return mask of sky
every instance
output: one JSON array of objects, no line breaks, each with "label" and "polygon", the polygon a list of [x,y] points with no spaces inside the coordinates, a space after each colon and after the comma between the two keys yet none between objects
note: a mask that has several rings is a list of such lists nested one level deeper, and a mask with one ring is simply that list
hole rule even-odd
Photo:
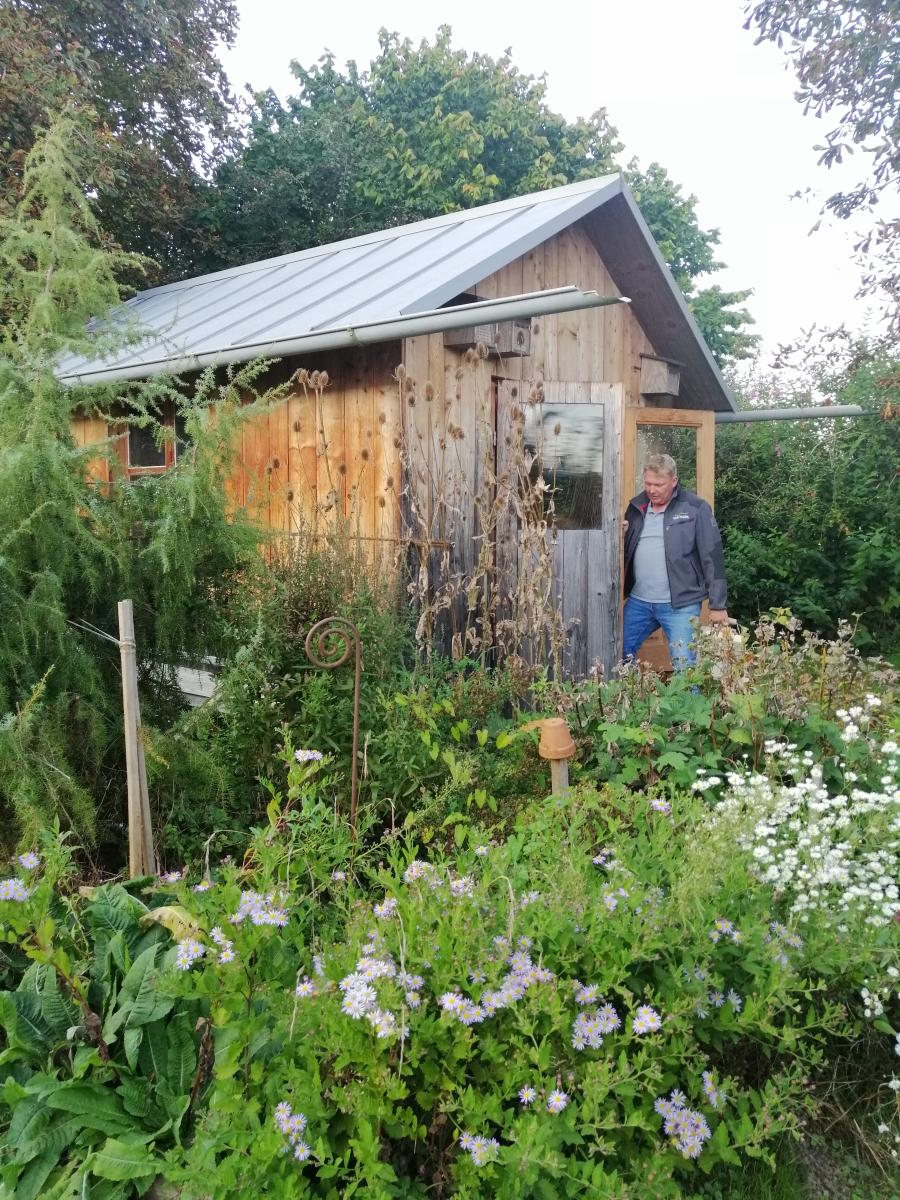
[{"label": "sky", "polygon": [[294,57],[307,66],[331,49],[341,65],[350,58],[365,66],[378,53],[377,32],[383,26],[415,41],[432,38],[441,22],[451,24],[456,47],[498,56],[508,47],[519,70],[548,77],[548,104],[570,120],[604,107],[625,146],[623,161],[635,155],[644,167],[657,160],[687,194],[696,195],[701,226],[720,229],[719,258],[729,265],[713,280],[726,289],[754,289],[748,304],[761,337],[764,363],[780,345],[804,338],[811,329],[845,325],[861,332],[874,315],[866,303],[855,298],[860,272],[852,259],[853,227],[826,217],[817,233],[810,233],[827,195],[854,181],[863,164],[851,158],[842,168],[819,168],[815,148],[831,125],[804,112],[794,97],[796,81],[783,52],[768,43],[755,46],[753,33],[744,30],[742,0],[564,0],[491,4],[481,0],[456,0],[451,7],[428,0],[342,0],[341,5],[302,5],[293,0],[239,0],[241,22],[236,45],[221,55],[235,89],[272,87],[282,99],[294,90],[289,64]]}]

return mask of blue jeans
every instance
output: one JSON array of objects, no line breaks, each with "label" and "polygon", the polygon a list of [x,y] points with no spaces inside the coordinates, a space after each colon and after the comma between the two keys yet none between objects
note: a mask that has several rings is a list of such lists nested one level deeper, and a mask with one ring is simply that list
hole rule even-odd
[{"label": "blue jeans", "polygon": [[669,603],[652,603],[629,596],[625,603],[623,618],[623,659],[635,658],[640,647],[646,638],[661,627],[668,643],[673,666],[677,672],[696,662],[696,655],[692,645],[693,635],[691,621],[699,618],[702,606],[699,602],[676,608]]}]

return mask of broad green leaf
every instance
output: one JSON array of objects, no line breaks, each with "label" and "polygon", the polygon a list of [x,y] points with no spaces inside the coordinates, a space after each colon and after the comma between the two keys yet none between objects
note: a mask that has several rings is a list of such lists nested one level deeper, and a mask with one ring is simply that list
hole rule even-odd
[{"label": "broad green leaf", "polygon": [[48,1124],[51,1116],[46,1107],[39,1099],[30,1098],[22,1100],[14,1107],[9,1127],[4,1140],[8,1146],[15,1146],[35,1140]]},{"label": "broad green leaf", "polygon": [[80,1007],[71,997],[63,992],[55,972],[49,971],[45,976],[41,989],[41,1013],[44,1020],[56,1035],[63,1038],[68,1029],[79,1024],[82,1016]]},{"label": "broad green leaf", "polygon": [[126,1028],[123,1040],[125,1054],[129,1067],[133,1070],[137,1069],[138,1055],[143,1035],[143,1030],[140,1026],[136,1028]]},{"label": "broad green leaf", "polygon": [[57,1159],[84,1126],[80,1118],[75,1116],[66,1117],[58,1116],[44,1128],[30,1136],[27,1134],[15,1142],[14,1162],[24,1164],[39,1156],[47,1156],[54,1150]]},{"label": "broad green leaf", "polygon": [[152,1076],[159,1080],[166,1078],[168,1067],[168,1047],[166,1025],[164,1021],[159,1020],[150,1023],[143,1027],[144,1036],[140,1047],[139,1060],[141,1070],[147,1077]]},{"label": "broad green leaf", "polygon": [[35,1158],[28,1164],[16,1183],[14,1195],[17,1200],[37,1200],[44,1195],[44,1184],[58,1162],[59,1152],[51,1149]]},{"label": "broad green leaf", "polygon": [[146,950],[136,959],[123,983],[120,995],[120,1003],[124,1005],[125,1001],[130,1001],[130,1009],[126,1022],[126,1027],[133,1028],[161,1018],[171,1010],[174,1000],[157,995],[158,973],[155,964],[157,953],[157,946],[153,945]]},{"label": "broad green leaf", "polygon": [[114,1138],[109,1138],[101,1149],[95,1152],[91,1160],[91,1171],[100,1178],[116,1181],[126,1181],[147,1179],[156,1174],[162,1165],[162,1160],[155,1157],[151,1151],[142,1143],[128,1142]]},{"label": "broad green leaf", "polygon": [[54,1042],[52,1032],[43,1017],[41,1010],[41,999],[35,992],[18,992],[4,993],[4,1001],[2,1013],[3,1021],[11,1045],[17,1045],[35,1054],[45,1054]]},{"label": "broad green leaf", "polygon": [[47,1096],[46,1103],[52,1108],[68,1112],[80,1117],[84,1126],[108,1131],[112,1128],[127,1128],[130,1122],[120,1100],[112,1090],[98,1083],[80,1082],[62,1086]]},{"label": "broad green leaf", "polygon": [[189,1019],[184,1013],[178,1013],[169,1023],[167,1033],[167,1043],[168,1059],[166,1077],[168,1084],[176,1094],[188,1092],[192,1083],[197,1063],[196,1051]]}]

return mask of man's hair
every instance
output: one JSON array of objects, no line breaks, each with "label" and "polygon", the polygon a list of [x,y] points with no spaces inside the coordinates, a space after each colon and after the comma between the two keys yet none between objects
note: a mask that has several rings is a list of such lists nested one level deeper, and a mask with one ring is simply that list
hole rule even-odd
[{"label": "man's hair", "polygon": [[673,457],[664,453],[658,453],[647,456],[644,463],[644,471],[648,470],[667,474],[677,478],[677,464]]}]

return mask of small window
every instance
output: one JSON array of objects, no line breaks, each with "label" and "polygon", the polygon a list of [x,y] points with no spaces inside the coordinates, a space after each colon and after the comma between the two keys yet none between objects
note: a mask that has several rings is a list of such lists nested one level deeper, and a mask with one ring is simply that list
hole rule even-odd
[{"label": "small window", "polygon": [[604,405],[571,403],[560,405],[538,405],[525,408],[524,446],[527,452],[535,456],[534,474],[541,468],[547,487],[552,491],[555,524],[561,529],[597,529],[601,527],[604,430]]},{"label": "small window", "polygon": [[177,462],[191,445],[191,441],[187,433],[185,418],[183,413],[177,412],[174,418],[174,442],[175,458]]},{"label": "small window", "polygon": [[167,447],[165,442],[157,443],[155,426],[148,425],[143,427],[129,426],[127,435],[128,449],[128,468],[163,468],[167,465],[166,460],[166,453]]}]

